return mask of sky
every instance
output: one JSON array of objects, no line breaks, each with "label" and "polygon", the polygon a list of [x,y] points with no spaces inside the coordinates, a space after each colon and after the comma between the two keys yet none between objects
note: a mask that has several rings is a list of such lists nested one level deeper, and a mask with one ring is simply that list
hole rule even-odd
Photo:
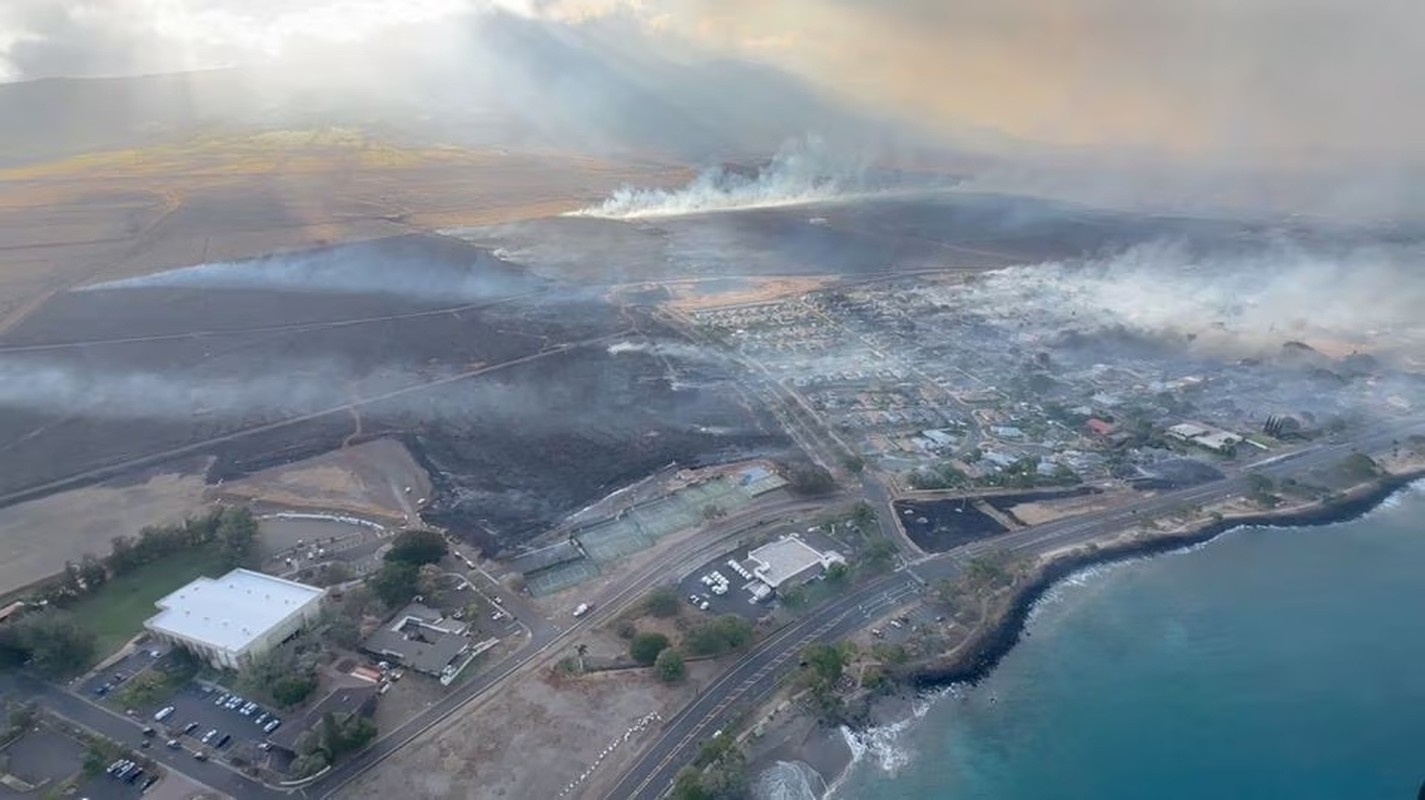
[{"label": "sky", "polygon": [[617,18],[667,53],[745,61],[775,67],[852,107],[928,130],[964,134],[980,131],[1055,148],[1098,148],[1145,159],[1211,154],[1220,162],[1310,166],[1324,162],[1380,167],[1419,160],[1425,127],[1425,8],[1419,0],[789,0],[253,0],[6,0],[0,7],[0,79],[12,81],[46,77],[139,74],[280,61],[292,65],[334,46],[359,48],[371,63],[396,70],[414,46],[429,53],[449,48],[455,70],[470,40],[450,35],[485,14],[511,14],[537,21],[555,33]]}]

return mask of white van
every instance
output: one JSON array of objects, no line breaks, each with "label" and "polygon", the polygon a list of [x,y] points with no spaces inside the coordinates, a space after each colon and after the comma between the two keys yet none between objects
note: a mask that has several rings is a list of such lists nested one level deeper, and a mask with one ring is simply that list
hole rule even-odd
[{"label": "white van", "polygon": [[167,706],[156,712],[153,717],[155,721],[161,721],[167,718],[173,714],[175,710],[173,706]]}]

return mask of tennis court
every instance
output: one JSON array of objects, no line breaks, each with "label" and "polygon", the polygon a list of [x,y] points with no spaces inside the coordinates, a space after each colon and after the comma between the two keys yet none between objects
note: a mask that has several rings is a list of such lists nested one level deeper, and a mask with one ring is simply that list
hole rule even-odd
[{"label": "tennis court", "polygon": [[596,565],[588,559],[566,562],[525,576],[526,585],[531,595],[537,597],[552,595],[570,588],[598,575],[599,571]]},{"label": "tennis court", "polygon": [[644,534],[655,539],[698,525],[702,520],[701,512],[683,502],[680,497],[674,496],[652,502],[639,507],[630,513]]},{"label": "tennis court", "polygon": [[578,533],[576,537],[586,553],[596,562],[602,564],[619,559],[648,548],[652,543],[651,539],[642,533],[632,519],[625,518],[621,520],[607,520]]}]

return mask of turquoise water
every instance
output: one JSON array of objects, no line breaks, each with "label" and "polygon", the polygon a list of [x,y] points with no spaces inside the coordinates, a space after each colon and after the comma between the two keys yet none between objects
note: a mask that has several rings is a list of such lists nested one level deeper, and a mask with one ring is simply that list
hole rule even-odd
[{"label": "turquoise water", "polygon": [[1102,568],[1057,587],[1036,611],[1025,638],[979,688],[941,697],[898,732],[882,731],[836,792],[837,797],[869,800],[990,798],[998,800],[1174,798],[1413,799],[1425,778],[1425,493],[1418,485],[1360,520],[1320,528],[1239,530],[1192,551]]}]

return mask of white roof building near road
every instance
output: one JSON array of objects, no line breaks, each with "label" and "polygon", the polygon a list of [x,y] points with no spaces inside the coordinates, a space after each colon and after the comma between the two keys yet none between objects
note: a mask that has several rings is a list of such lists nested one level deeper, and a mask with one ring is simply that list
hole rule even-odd
[{"label": "white roof building near road", "polygon": [[145,622],[145,627],[160,638],[182,647],[219,668],[239,669],[252,657],[264,653],[287,639],[320,614],[323,589],[244,569],[236,569],[217,579],[201,577],[155,603],[161,612]]},{"label": "white roof building near road", "polygon": [[748,552],[748,559],[756,565],[752,571],[757,578],[772,589],[776,589],[785,584],[798,584],[817,576],[833,563],[845,563],[845,559],[835,551],[820,552],[795,535],[790,535]]}]

